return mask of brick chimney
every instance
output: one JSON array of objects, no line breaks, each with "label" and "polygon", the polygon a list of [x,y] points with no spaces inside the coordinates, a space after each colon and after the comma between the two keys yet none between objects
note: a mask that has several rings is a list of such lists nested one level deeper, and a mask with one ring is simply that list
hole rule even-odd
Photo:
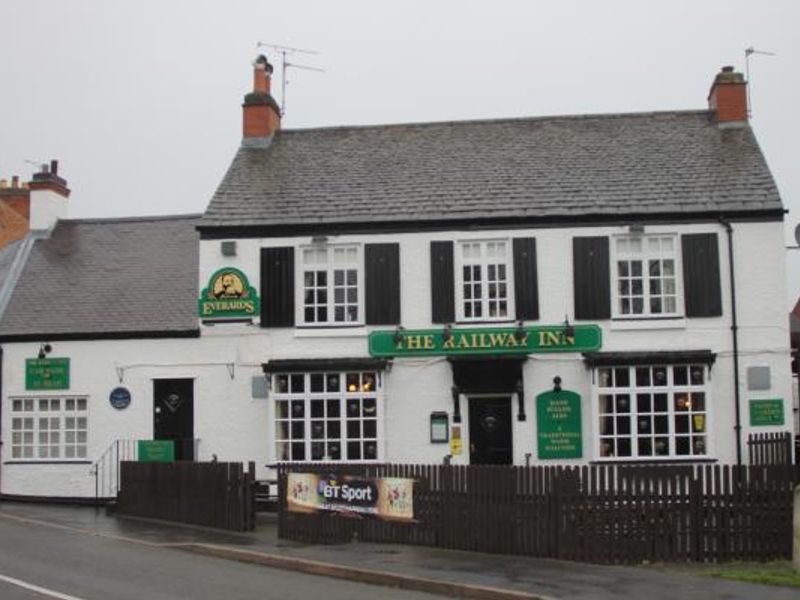
[{"label": "brick chimney", "polygon": [[245,95],[243,105],[243,143],[250,145],[259,145],[267,142],[274,132],[280,128],[281,114],[280,108],[271,94],[271,76],[273,72],[273,67],[264,55],[259,55],[254,62],[254,74],[253,91]]},{"label": "brick chimney", "polygon": [[29,230],[30,198],[30,192],[26,183],[21,183],[18,175],[13,175],[10,182],[6,179],[0,179],[0,249],[10,243],[25,237]]},{"label": "brick chimney", "polygon": [[747,84],[742,73],[734,72],[733,66],[724,66],[714,79],[708,97],[709,108],[715,121],[719,123],[735,123],[747,122],[748,118],[747,95]]},{"label": "brick chimney", "polygon": [[49,166],[46,164],[42,165],[40,172],[34,174],[32,179],[28,184],[30,191],[30,230],[49,230],[60,219],[67,216],[67,204],[66,199],[70,196],[70,191],[65,180],[58,175],[58,161],[52,160]]}]

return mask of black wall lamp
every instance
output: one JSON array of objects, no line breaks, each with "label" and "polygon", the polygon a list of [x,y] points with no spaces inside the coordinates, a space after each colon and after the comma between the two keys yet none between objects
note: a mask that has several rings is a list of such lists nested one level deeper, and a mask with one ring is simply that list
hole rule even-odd
[{"label": "black wall lamp", "polygon": [[553,385],[554,383],[553,390],[555,392],[559,392],[562,390],[561,386],[562,380],[560,376],[555,376],[553,379]]},{"label": "black wall lamp", "polygon": [[526,333],[524,326],[524,322],[521,320],[519,320],[514,334],[515,339],[520,342],[525,339]]},{"label": "black wall lamp", "polygon": [[565,313],[564,329],[563,333],[566,338],[574,338],[575,334],[575,330],[574,326],[570,323],[567,315]]},{"label": "black wall lamp", "polygon": [[448,323],[444,326],[442,334],[443,342],[446,343],[453,338],[452,328],[453,330],[452,324]]},{"label": "black wall lamp", "polygon": [[48,343],[42,343],[39,350],[38,355],[38,359],[41,360],[45,359],[47,355],[52,352],[52,346]]},{"label": "black wall lamp", "polygon": [[402,325],[398,325],[395,331],[394,335],[393,340],[396,346],[400,346],[404,338],[405,329]]}]

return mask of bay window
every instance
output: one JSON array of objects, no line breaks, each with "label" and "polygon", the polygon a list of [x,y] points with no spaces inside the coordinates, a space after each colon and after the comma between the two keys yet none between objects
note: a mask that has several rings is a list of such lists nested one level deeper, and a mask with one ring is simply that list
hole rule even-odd
[{"label": "bay window", "polygon": [[708,399],[706,366],[699,364],[676,365],[650,365],[603,367],[595,369],[598,428],[598,454],[601,459],[616,458],[702,457],[708,454]]},{"label": "bay window", "polygon": [[373,461],[378,459],[380,404],[379,380],[375,371],[351,371],[344,372],[278,373],[271,375],[275,412],[275,455],[277,461]]}]

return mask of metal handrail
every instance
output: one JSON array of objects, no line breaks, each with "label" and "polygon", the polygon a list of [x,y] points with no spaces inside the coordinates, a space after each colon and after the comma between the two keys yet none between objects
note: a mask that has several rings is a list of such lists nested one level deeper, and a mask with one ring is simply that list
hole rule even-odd
[{"label": "metal handrail", "polygon": [[118,439],[113,441],[92,465],[90,473],[95,479],[95,502],[99,504],[101,499],[115,498],[119,490],[120,480],[120,463],[124,460],[137,460],[137,440],[128,439],[124,440]]}]

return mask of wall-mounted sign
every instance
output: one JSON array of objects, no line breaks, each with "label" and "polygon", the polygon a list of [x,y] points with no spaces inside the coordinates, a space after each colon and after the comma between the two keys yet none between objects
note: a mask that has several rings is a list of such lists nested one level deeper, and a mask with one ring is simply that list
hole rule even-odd
[{"label": "wall-mounted sign", "polygon": [[431,443],[447,443],[449,440],[449,421],[448,414],[445,412],[438,411],[430,413],[430,439]]},{"label": "wall-mounted sign", "polygon": [[26,390],[62,390],[69,389],[70,385],[70,358],[44,358],[42,359],[26,359],[26,375],[25,384]]},{"label": "wall-mounted sign", "polygon": [[175,459],[175,442],[172,440],[138,440],[138,462],[173,462]]},{"label": "wall-mounted sign", "polygon": [[536,397],[537,414],[537,442],[539,459],[566,459],[582,457],[582,438],[581,397],[576,393],[565,390],[547,392],[540,394]]},{"label": "wall-mounted sign", "polygon": [[345,476],[340,478],[306,473],[289,473],[287,479],[287,506],[290,511],[299,512],[307,512],[327,511],[357,513],[397,521],[412,521],[414,517],[413,508],[413,480],[398,478],[360,478]]},{"label": "wall-mounted sign", "polygon": [[450,453],[454,456],[462,455],[463,445],[461,434],[461,425],[453,425],[451,432],[452,432],[450,442]]},{"label": "wall-mounted sign", "polygon": [[209,280],[208,286],[203,290],[198,303],[199,316],[203,319],[243,318],[256,316],[259,312],[260,308],[258,295],[256,289],[250,286],[247,276],[241,271],[235,268],[222,268],[215,272]]},{"label": "wall-mounted sign", "polygon": [[567,330],[563,325],[519,328],[465,328],[414,330],[375,331],[370,334],[368,340],[370,354],[375,357],[453,355],[521,354],[560,352],[582,352],[598,350],[601,346],[601,329],[596,325],[575,325]]},{"label": "wall-mounted sign", "polygon": [[781,426],[785,424],[784,409],[784,403],[782,399],[764,399],[762,400],[750,400],[749,406],[750,412],[750,426]]},{"label": "wall-mounted sign", "polygon": [[109,396],[109,401],[112,407],[116,409],[125,409],[131,404],[131,392],[126,387],[116,387],[111,392]]}]

